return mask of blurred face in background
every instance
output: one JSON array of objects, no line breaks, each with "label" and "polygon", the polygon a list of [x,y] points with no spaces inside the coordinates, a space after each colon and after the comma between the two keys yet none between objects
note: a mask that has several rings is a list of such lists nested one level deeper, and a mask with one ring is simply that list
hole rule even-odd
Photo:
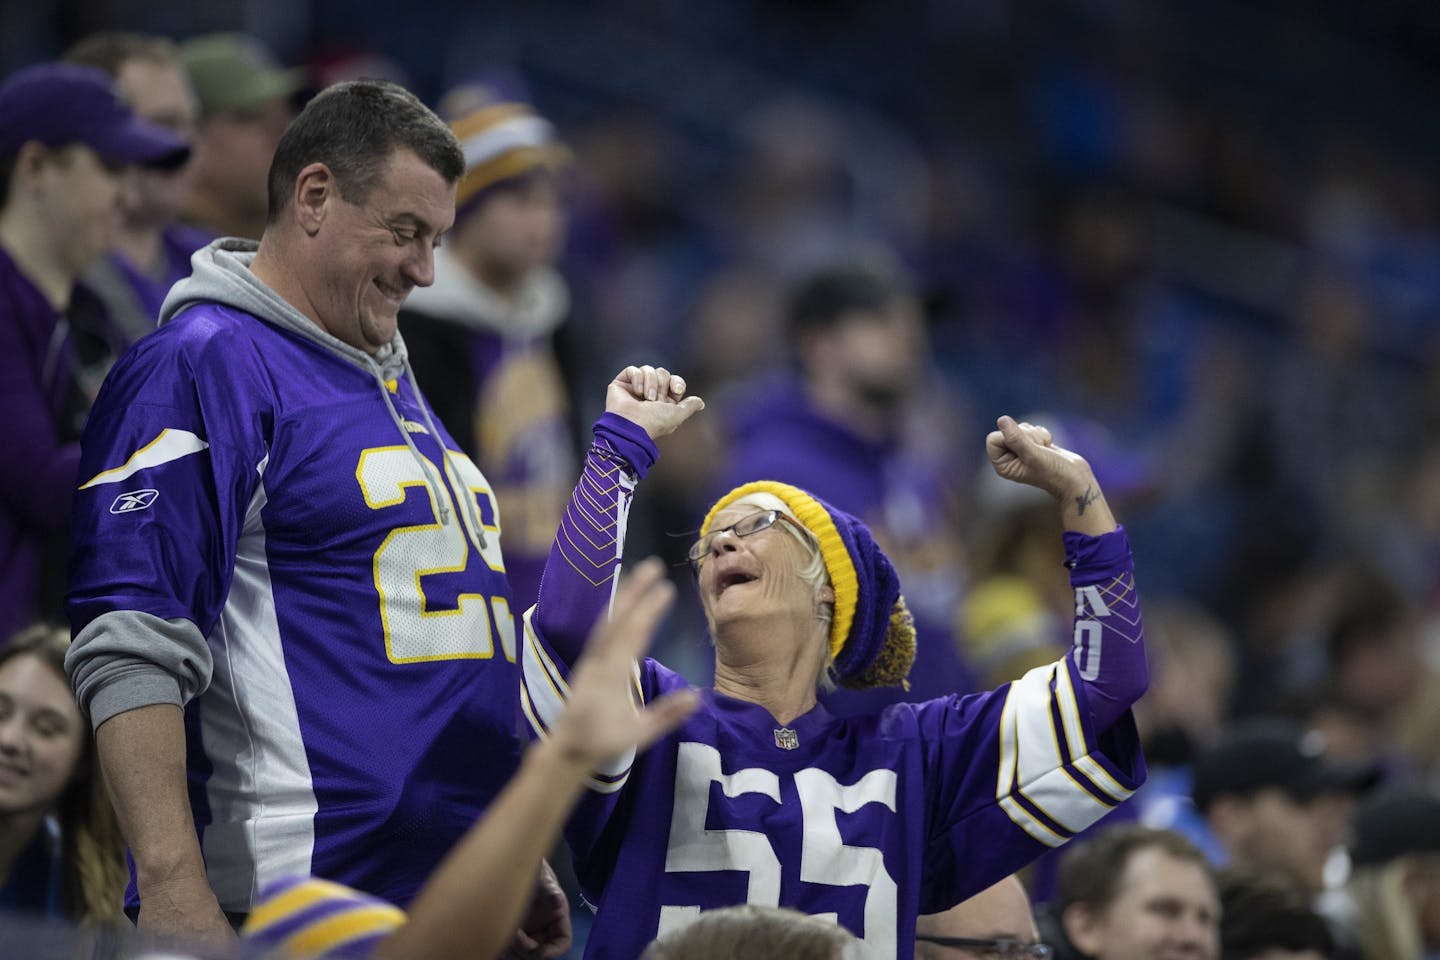
[{"label": "blurred face in background", "polygon": [[485,280],[503,287],[517,282],[533,270],[553,264],[561,252],[566,221],[561,193],[554,177],[540,171],[495,188],[474,209],[467,212],[455,235],[454,243],[460,257]]},{"label": "blurred face in background", "polygon": [[1099,960],[1215,960],[1219,955],[1220,902],[1213,881],[1204,866],[1190,860],[1174,857],[1163,849],[1153,846],[1139,849],[1130,856],[1124,868],[1113,901],[1099,909],[1076,903],[1066,910],[1063,921],[1071,941],[1086,954]]},{"label": "blurred face in background", "polygon": [[67,681],[40,658],[27,654],[17,654],[0,665],[0,816],[47,811],[56,803],[73,776],[83,752],[86,729]]},{"label": "blurred face in background", "polygon": [[857,310],[840,317],[831,327],[811,333],[805,363],[807,371],[819,376],[832,376],[838,379],[848,393],[872,409],[888,411],[898,406],[915,386],[923,368],[927,343],[920,305],[912,300],[901,298],[880,311]]},{"label": "blurred face in background", "polygon": [[[140,117],[176,132],[188,141],[194,141],[198,111],[198,103],[183,65],[159,60],[135,58],[122,64],[116,78],[120,93]],[[173,170],[134,168],[126,172],[127,183],[122,199],[122,213],[128,223],[143,227],[162,227],[174,222],[184,209],[188,201],[193,179],[192,163]]]},{"label": "blurred face in background", "polygon": [[1267,787],[1248,797],[1220,797],[1214,803],[1210,812],[1211,821],[1230,855],[1237,863],[1263,871],[1281,872],[1311,891],[1317,892],[1324,887],[1324,868],[1330,852],[1339,840],[1336,824],[1344,819],[1331,814],[1331,794],[1308,800],[1294,798],[1279,787]]},{"label": "blurred face in background", "polygon": [[42,252],[45,257],[78,276],[108,250],[114,241],[119,221],[120,180],[117,173],[107,168],[92,149],[82,143],[49,149],[33,143],[22,148],[12,180],[12,199],[22,193],[42,218],[49,249]]},{"label": "blurred face in background", "polygon": [[[1028,897],[1020,880],[1012,876],[941,913],[921,916],[917,920],[916,937],[961,938],[979,941],[994,941],[996,945],[990,948],[981,946],[967,947],[916,940],[915,960],[960,960],[998,956],[1003,949],[998,944],[1006,941],[1020,945],[1034,945],[1040,941]],[[1019,948],[1006,946],[1020,960]]]},{"label": "blurred face in background", "polygon": [[209,193],[218,196],[225,207],[237,216],[263,223],[268,211],[267,177],[270,164],[279,140],[293,117],[293,111],[287,99],[279,99],[255,107],[218,112],[202,120],[198,125],[191,164],[196,183]]}]

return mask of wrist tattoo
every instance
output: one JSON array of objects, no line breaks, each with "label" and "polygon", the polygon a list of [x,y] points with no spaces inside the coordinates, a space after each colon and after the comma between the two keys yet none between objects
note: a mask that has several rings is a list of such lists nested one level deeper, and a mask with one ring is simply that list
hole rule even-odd
[{"label": "wrist tattoo", "polygon": [[1095,502],[1098,498],[1098,493],[1093,486],[1089,486],[1085,493],[1074,498],[1077,505],[1077,512],[1079,516],[1083,516],[1088,506]]}]

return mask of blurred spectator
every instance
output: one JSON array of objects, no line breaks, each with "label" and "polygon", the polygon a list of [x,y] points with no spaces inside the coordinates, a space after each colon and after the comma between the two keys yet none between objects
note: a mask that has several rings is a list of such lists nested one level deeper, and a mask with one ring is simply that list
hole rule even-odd
[{"label": "blurred spectator", "polygon": [[1222,960],[1330,960],[1334,955],[1334,939],[1324,919],[1311,908],[1303,891],[1275,877],[1243,871],[1227,871],[1220,878]]},{"label": "blurred spectator", "polygon": [[1382,763],[1400,774],[1410,761],[1401,755],[1398,733],[1403,718],[1415,703],[1429,672],[1421,654],[1420,619],[1413,603],[1387,578],[1368,570],[1348,571],[1339,584],[1324,641],[1328,672],[1326,693],[1329,706],[1312,716],[1311,724],[1325,731],[1328,755],[1355,763]]},{"label": "blurred spectator", "polygon": [[[876,263],[857,263],[814,273],[795,289],[789,305],[786,332],[796,375],[753,386],[750,400],[733,411],[729,458],[718,483],[722,491],[759,478],[804,486],[817,496],[865,520],[897,567],[921,638],[909,696],[920,700],[976,688],[961,659],[953,628],[964,574],[959,532],[953,514],[957,496],[947,464],[934,457],[945,446],[932,435],[915,437],[906,432],[914,409],[939,399],[925,391],[931,375],[922,307],[907,279],[894,270]],[[843,712],[860,704],[877,705],[877,695],[840,695],[828,702]]]},{"label": "blurred spectator", "polygon": [[517,618],[535,602],[545,560],[578,469],[566,386],[555,357],[553,336],[568,314],[570,302],[567,284],[553,267],[563,238],[564,217],[559,176],[569,161],[569,151],[556,140],[552,126],[525,103],[495,102],[487,87],[453,90],[441,104],[465,150],[467,170],[456,190],[456,224],[435,254],[435,282],[413,290],[399,319],[412,364],[440,421],[481,469],[504,507],[505,565],[512,592],[512,610]]},{"label": "blurred spectator", "polygon": [[0,635],[6,635],[36,615],[59,620],[63,613],[71,497],[76,485],[80,431],[100,381],[124,343],[95,294],[76,280],[111,246],[119,215],[119,168],[127,164],[182,163],[189,148],[172,132],[138,118],[118,99],[103,71],[72,64],[42,64],[15,73],[0,88],[0,351],[6,365],[0,376],[14,450],[24,453],[6,458],[0,477]]},{"label": "blurred spectator", "polygon": [[279,68],[271,54],[257,40],[244,34],[224,33],[194,37],[181,44],[181,55],[199,100],[200,116],[194,141],[193,190],[185,217],[191,224],[217,235],[259,239],[267,218],[267,174],[276,146],[294,114],[291,98],[304,86],[299,72]]},{"label": "blurred spectator", "polygon": [[[190,200],[191,164],[165,168],[131,168],[121,193],[121,214],[112,251],[86,273],[84,280],[101,298],[122,335],[131,342],[154,329],[164,297],[173,283],[191,272],[190,256],[212,238],[209,234],[176,222]],[[139,117],[171,130],[187,142],[194,138],[199,105],[186,70],[173,43],[164,37],[106,31],[86,37],[67,52],[65,60],[101,68],[114,78],[118,91]]]},{"label": "blurred spectator", "polygon": [[123,843],[86,724],[75,702],[63,664],[70,638],[63,628],[36,625],[13,636],[0,654],[0,910],[15,910],[87,921],[119,921],[127,878]]},{"label": "blurred spectator", "polygon": [[1408,788],[1374,796],[1363,805],[1355,817],[1350,852],[1352,869],[1346,889],[1348,903],[1339,916],[1362,960],[1415,960],[1440,956],[1440,795]]},{"label": "blurred spectator", "polygon": [[943,912],[917,917],[915,960],[943,960],[966,957],[1002,957],[1008,960],[1046,960],[1051,954],[1050,948],[1040,942],[1029,899],[1019,879],[1013,875]]},{"label": "blurred spectator", "polygon": [[1323,740],[1289,721],[1273,718],[1257,718],[1234,725],[1219,743],[1196,759],[1192,796],[1210,834],[1202,838],[1216,866],[1229,865],[1280,875],[1313,897],[1324,889],[1326,861],[1343,841],[1345,826],[1359,794],[1375,785],[1380,772],[1372,766],[1342,766],[1325,758]]},{"label": "blurred spectator", "polygon": [[[1197,755],[1212,747],[1221,736],[1229,713],[1235,680],[1236,666],[1233,638],[1215,616],[1194,604],[1174,600],[1155,604],[1146,613],[1147,640],[1152,682],[1146,697],[1137,706],[1137,719],[1153,781],[1156,767],[1189,767]],[[1188,776],[1185,793],[1189,795]]]},{"label": "blurred spectator", "polygon": [[1164,960],[1171,957],[1215,960],[1219,957],[1221,908],[1215,879],[1203,853],[1178,833],[1122,825],[1073,846],[1062,859],[1056,898],[1051,908],[1067,943],[1091,960]]},{"label": "blurred spectator", "polygon": [[730,960],[741,957],[751,960],[839,960],[853,956],[858,942],[842,927],[830,920],[810,916],[791,909],[746,904],[702,912],[698,918],[678,931],[663,936],[649,944],[640,960]]}]

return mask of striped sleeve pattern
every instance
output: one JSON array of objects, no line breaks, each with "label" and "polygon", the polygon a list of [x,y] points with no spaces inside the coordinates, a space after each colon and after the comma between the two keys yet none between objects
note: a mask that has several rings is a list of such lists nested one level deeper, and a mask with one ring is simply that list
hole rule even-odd
[{"label": "striped sleeve pattern", "polygon": [[[544,739],[565,706],[570,666],[583,648],[584,639],[597,618],[604,613],[612,597],[622,555],[627,517],[636,479],[627,462],[598,436],[586,459],[582,475],[567,505],[544,574],[538,603],[523,616],[520,705],[533,737]],[[593,773],[590,786],[600,792],[616,792],[625,782],[635,752],[630,751]],[[636,669],[636,693],[639,697],[639,673]]]},{"label": "striped sleeve pattern", "polygon": [[405,923],[406,915],[398,907],[340,884],[312,877],[290,877],[270,886],[262,893],[240,933],[247,943],[300,956],[331,958],[338,960],[367,957],[382,939]]},{"label": "striped sleeve pattern", "polygon": [[1003,710],[1000,729],[1000,758],[996,794],[1000,806],[1014,823],[1039,842],[1052,847],[1059,846],[1100,819],[1134,792],[1121,782],[1129,779],[1113,768],[1109,760],[1088,745],[1069,660],[1062,661],[1033,669],[1011,685]]}]

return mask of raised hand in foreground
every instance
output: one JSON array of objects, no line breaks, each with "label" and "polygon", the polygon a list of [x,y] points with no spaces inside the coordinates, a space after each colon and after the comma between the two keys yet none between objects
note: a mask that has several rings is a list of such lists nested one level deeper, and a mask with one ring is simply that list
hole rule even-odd
[{"label": "raised hand in foreground", "polygon": [[675,595],[659,560],[650,558],[621,580],[614,599],[613,614],[594,626],[583,655],[571,675],[566,708],[546,739],[529,749],[517,774],[431,877],[412,906],[408,922],[379,943],[373,955],[378,958],[476,958],[497,956],[514,937],[516,953],[554,958],[568,949],[568,934],[542,942],[532,934],[514,934],[530,901],[540,866],[593,769],[632,749],[643,749],[682,723],[700,703],[696,690],[677,691],[643,707],[635,702],[635,661],[647,651],[655,631]]}]

